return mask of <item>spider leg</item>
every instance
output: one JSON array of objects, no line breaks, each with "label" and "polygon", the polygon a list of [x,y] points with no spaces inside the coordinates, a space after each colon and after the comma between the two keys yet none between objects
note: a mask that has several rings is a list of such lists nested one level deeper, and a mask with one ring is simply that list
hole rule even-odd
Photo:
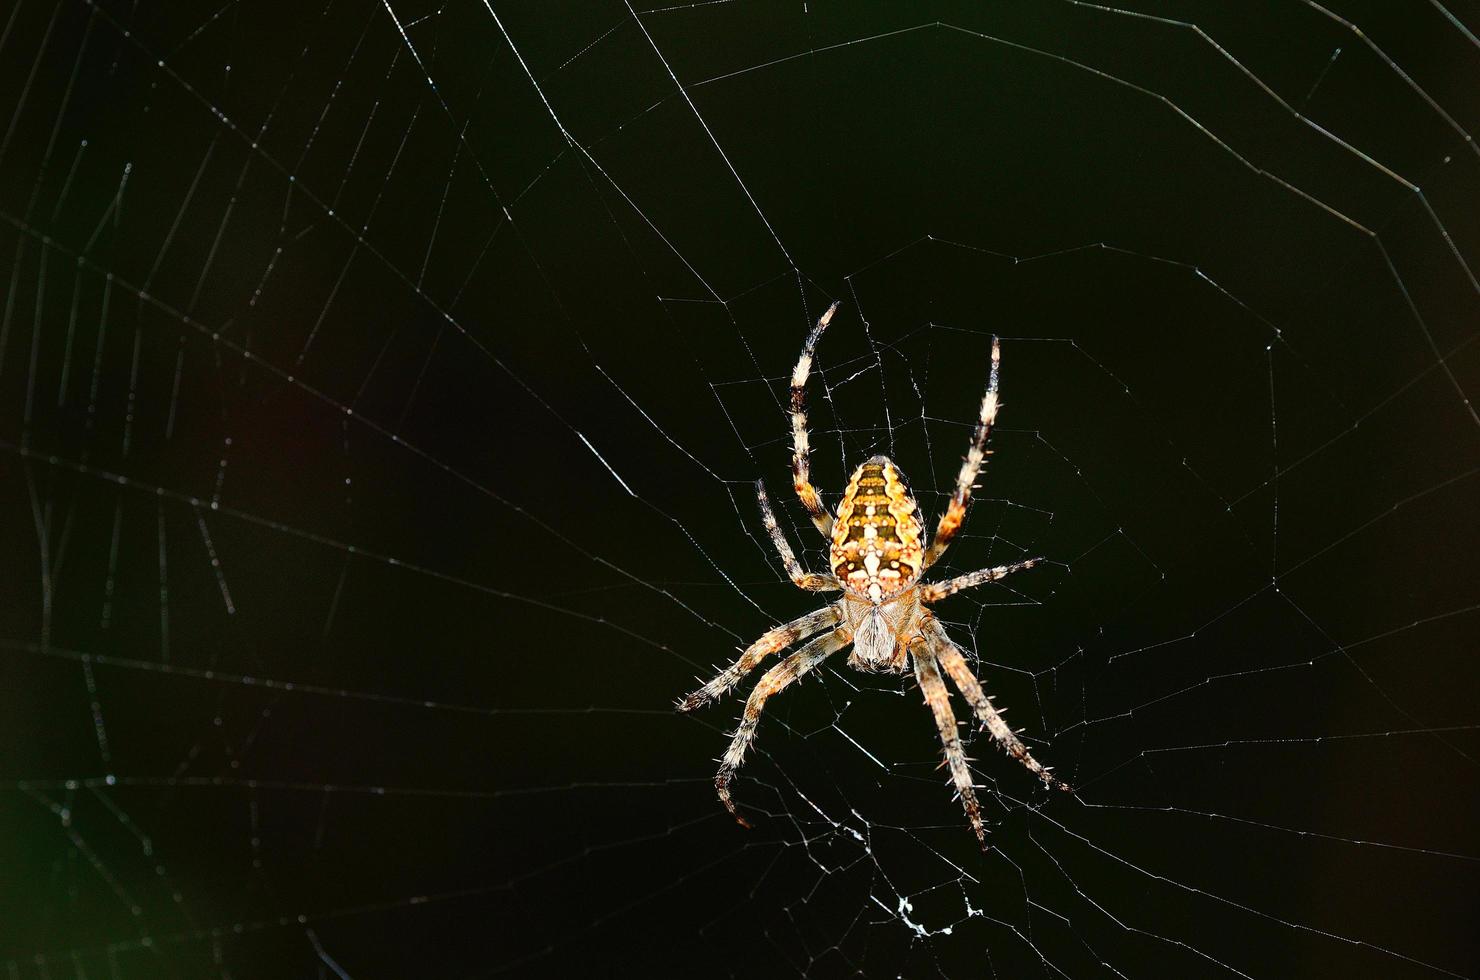
[{"label": "spider leg", "polygon": [[801,589],[814,592],[842,590],[842,585],[833,575],[809,573],[805,571],[796,557],[778,524],[763,482],[757,480],[757,492],[763,522],[790,578]]},{"label": "spider leg", "polygon": [[986,583],[999,580],[1015,572],[1028,569],[1040,562],[1043,558],[1033,558],[1021,562],[974,571],[942,582],[921,586],[920,600],[925,603],[935,602],[961,591]]},{"label": "spider leg", "polygon": [[829,605],[769,631],[764,634],[743,651],[738,660],[696,691],[677,703],[677,711],[691,711],[719,698],[758,666],[764,658],[839,622],[843,616],[836,605]]},{"label": "spider leg", "polygon": [[814,523],[826,539],[832,536],[833,518],[825,509],[815,488],[810,481],[809,447],[806,411],[806,384],[812,363],[815,346],[840,305],[840,301],[835,301],[828,307],[808,336],[792,375],[790,411],[793,441],[793,464],[794,489]]},{"label": "spider leg", "polygon": [[935,534],[924,556],[922,570],[931,566],[944,552],[958,532],[964,518],[971,491],[988,454],[986,444],[993,428],[998,410],[998,383],[1000,359],[1000,343],[994,335],[988,385],[981,404],[978,422],[967,454],[960,469],[954,493],[939,521]]},{"label": "spider leg", "polygon": [[942,665],[952,681],[971,705],[975,714],[1005,751],[1038,777],[1049,788],[1072,791],[1070,786],[1061,781],[1035,759],[992,705],[958,647],[947,635],[938,621],[932,621],[929,628],[935,639],[934,647]]},{"label": "spider leg", "polygon": [[944,748],[945,762],[972,828],[982,848],[986,850],[986,834],[982,821],[970,770],[960,738],[957,721],[949,700],[949,692],[942,678],[936,656],[937,643],[928,639],[914,650],[914,668],[922,693],[935,718],[940,738]]},{"label": "spider leg", "polygon": [[746,751],[754,737],[762,711],[768,698],[781,691],[852,640],[852,633],[845,626],[811,641],[799,650],[767,671],[749,696],[741,721],[723,758],[714,781],[719,799],[742,826],[750,827],[749,822],[740,814],[731,798],[729,784],[735,772],[742,764]]}]

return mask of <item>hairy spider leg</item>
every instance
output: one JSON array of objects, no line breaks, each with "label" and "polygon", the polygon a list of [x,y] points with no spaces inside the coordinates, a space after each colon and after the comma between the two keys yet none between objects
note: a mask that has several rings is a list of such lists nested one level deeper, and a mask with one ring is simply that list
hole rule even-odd
[{"label": "hairy spider leg", "polygon": [[1000,357],[1000,343],[995,335],[992,339],[991,363],[988,384],[981,403],[978,420],[970,446],[960,469],[954,493],[940,519],[934,536],[925,554],[924,565],[927,569],[945,552],[962,525],[972,489],[989,452],[986,448],[999,409],[998,388]]},{"label": "hairy spider leg", "polygon": [[833,518],[827,511],[810,479],[809,445],[806,410],[806,385],[813,359],[814,351],[819,339],[840,306],[840,301],[834,301],[822,315],[808,336],[792,375],[790,405],[793,442],[792,466],[795,491],[812,520],[824,537],[831,538]]},{"label": "hairy spider leg", "polygon": [[961,591],[986,583],[999,580],[1015,572],[1029,569],[1044,559],[1038,557],[1007,565],[973,571],[943,582],[928,584],[921,587],[921,602],[928,603],[938,601]]},{"label": "hairy spider leg", "polygon": [[716,791],[720,800],[741,825],[749,827],[749,822],[740,814],[731,798],[729,785],[735,772],[743,762],[745,754],[754,737],[766,701],[812,669],[826,658],[846,646],[853,638],[845,626],[813,640],[772,668],[762,677],[748,699],[739,725],[725,754],[715,778]]},{"label": "hairy spider leg", "polygon": [[957,720],[950,704],[949,693],[940,672],[934,652],[934,644],[928,641],[914,650],[914,667],[921,691],[935,719],[950,776],[972,828],[983,850],[987,849],[985,832],[969,766],[960,737]]},{"label": "hairy spider leg", "polygon": [[842,590],[843,585],[833,576],[806,572],[796,557],[777,521],[763,481],[758,480],[756,485],[759,504],[764,525],[776,550],[779,554],[789,577],[800,589],[813,592]]},{"label": "hairy spider leg", "polygon": [[1038,777],[1047,787],[1064,791],[1072,791],[1071,787],[1054,776],[1050,768],[1042,765],[1033,757],[991,703],[958,647],[949,637],[938,621],[932,620],[930,626],[934,651],[945,671],[971,706],[976,716],[1005,751]]},{"label": "hairy spider leg", "polygon": [[757,667],[766,657],[841,621],[842,614],[836,605],[829,605],[769,631],[764,634],[744,650],[736,662],[677,704],[677,709],[685,712],[694,710],[720,697]]}]

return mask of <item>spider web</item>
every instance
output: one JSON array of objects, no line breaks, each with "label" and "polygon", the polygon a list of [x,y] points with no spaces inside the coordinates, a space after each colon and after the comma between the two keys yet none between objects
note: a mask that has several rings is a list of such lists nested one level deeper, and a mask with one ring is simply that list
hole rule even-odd
[{"label": "spider web", "polygon": [[[980,976],[1478,976],[1480,716],[1475,707],[1477,388],[1480,13],[1462,0],[1423,3],[854,5],[721,1],[664,6],[339,1],[289,7],[24,0],[0,27],[0,266],[5,296],[0,331],[0,665],[0,960],[8,976]],[[912,681],[854,673],[839,659],[771,701],[734,791],[757,825],[745,832],[715,802],[710,779],[744,692],[691,718],[670,705],[757,635],[820,604],[787,583],[760,525],[751,485],[764,477],[808,566],[821,568],[822,544],[787,490],[786,384],[805,331],[832,298],[845,303],[821,346],[810,392],[815,478],[830,506],[853,465],[879,451],[899,462],[931,518],[941,510],[968,439],[993,333],[1003,337],[1003,416],[967,524],[936,577],[1043,554],[1043,566],[941,603],[941,616],[1030,748],[1077,789],[1051,797],[983,735],[971,742],[993,849],[980,853],[943,778],[933,724]]]}]

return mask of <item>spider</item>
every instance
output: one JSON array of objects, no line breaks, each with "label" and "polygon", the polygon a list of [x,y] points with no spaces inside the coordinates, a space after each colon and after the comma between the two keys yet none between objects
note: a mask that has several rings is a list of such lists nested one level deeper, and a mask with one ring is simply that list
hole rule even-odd
[{"label": "spider", "polygon": [[936,583],[924,583],[921,576],[940,558],[960,529],[972,489],[988,453],[986,445],[998,411],[999,340],[993,337],[989,378],[972,441],[958,475],[955,490],[928,546],[916,502],[901,472],[886,455],[868,458],[853,473],[835,516],[828,513],[810,479],[805,389],[816,345],[841,304],[834,301],[809,333],[791,378],[792,465],[794,490],[819,531],[828,539],[831,574],[805,572],[780,529],[763,482],[756,483],[762,521],[793,583],[807,592],[842,591],[840,600],[765,633],[741,653],[739,660],[676,705],[680,711],[691,711],[719,698],[771,655],[805,639],[809,641],[765,673],[753,690],[714,780],[719,799],[742,826],[750,826],[731,798],[730,783],[753,739],[766,701],[851,642],[850,666],[866,672],[905,673],[910,663],[943,742],[945,762],[974,833],[984,850],[987,837],[944,676],[948,676],[999,745],[1050,788],[1071,790],[1030,754],[992,705],[962,653],[927,607],[953,594],[1035,566],[1041,557],[981,570]]}]

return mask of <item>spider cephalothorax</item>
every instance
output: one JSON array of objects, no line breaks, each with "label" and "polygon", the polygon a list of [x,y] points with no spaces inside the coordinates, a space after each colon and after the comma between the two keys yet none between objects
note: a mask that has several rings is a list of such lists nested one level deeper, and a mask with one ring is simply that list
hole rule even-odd
[{"label": "spider cephalothorax", "polygon": [[1050,788],[1070,789],[1035,760],[993,707],[963,655],[927,606],[955,593],[1033,566],[1040,558],[984,569],[934,584],[924,584],[920,578],[943,553],[960,528],[973,485],[986,458],[986,446],[998,409],[999,342],[993,337],[990,372],[973,439],[959,473],[955,489],[928,548],[917,504],[902,474],[888,457],[874,456],[855,469],[835,516],[828,513],[811,482],[804,393],[815,346],[840,305],[834,302],[810,332],[792,375],[793,486],[815,525],[829,541],[830,575],[809,574],[801,567],[778,524],[763,485],[757,486],[762,519],[792,581],[807,592],[842,591],[841,600],[768,632],[746,649],[735,663],[678,704],[688,712],[719,697],[755,669],[765,657],[811,636],[800,649],[767,671],[753,691],[715,779],[718,796],[740,823],[748,825],[732,801],[728,786],[754,736],[766,700],[851,642],[850,665],[862,670],[904,673],[910,662],[936,722],[952,778],[976,836],[985,845],[985,833],[969,769],[942,673],[951,679],[997,742]]}]

